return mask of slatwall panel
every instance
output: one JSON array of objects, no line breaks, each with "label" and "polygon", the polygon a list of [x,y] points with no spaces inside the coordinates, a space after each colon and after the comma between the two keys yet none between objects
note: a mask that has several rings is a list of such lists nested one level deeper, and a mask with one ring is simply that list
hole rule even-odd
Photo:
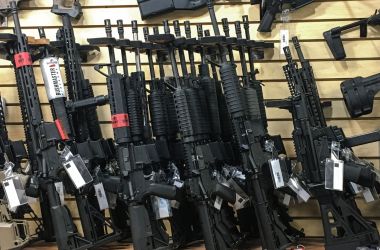
[{"label": "slatwall panel", "polygon": [[[374,112],[367,116],[352,120],[348,115],[338,86],[342,80],[360,75],[365,76],[371,75],[379,72],[378,61],[380,57],[380,30],[369,27],[368,38],[359,40],[359,31],[343,35],[347,54],[347,60],[340,62],[334,61],[323,39],[322,32],[336,26],[341,26],[371,15],[378,6],[378,0],[315,0],[314,3],[291,15],[291,21],[287,26],[291,31],[291,36],[297,35],[302,43],[306,57],[310,59],[314,69],[322,99],[332,101],[332,109],[326,111],[329,124],[333,124],[344,128],[348,136],[367,132],[380,128],[380,97],[376,97]],[[251,6],[248,0],[221,0],[216,2],[216,13],[219,20],[224,17],[229,17],[232,35],[234,34],[233,21],[240,20],[242,15],[249,15],[251,23],[251,33],[255,39],[265,40],[275,42],[275,50],[267,53],[264,60],[255,64],[260,72],[259,78],[265,83],[264,93],[266,99],[278,99],[287,97],[289,94],[281,68],[285,61],[279,54],[279,34],[282,24],[277,22],[271,34],[259,34],[255,32],[259,23],[259,10],[257,6]],[[140,34],[142,38],[142,23],[151,27],[161,24],[162,18],[157,17],[145,22],[141,21],[138,8],[135,0],[82,0],[84,17],[74,24],[77,41],[83,43],[88,38],[93,37],[104,36],[103,20],[109,17],[114,25],[117,19],[123,19],[125,24],[127,37],[131,35],[130,20],[138,20],[140,24]],[[37,27],[41,26],[45,27],[47,38],[54,39],[56,30],[61,24],[59,17],[50,13],[51,1],[43,0],[25,0],[22,4],[22,9],[20,13],[21,23],[26,34],[32,36],[38,36]],[[2,94],[8,101],[8,127],[11,138],[15,139],[24,138],[13,71],[7,61],[0,60],[0,90]],[[307,204],[293,204],[290,211],[291,215],[295,217],[295,224],[305,229],[306,234],[310,236],[322,236],[323,232],[317,203],[313,200]],[[292,123],[289,112],[272,109],[268,109],[268,115],[271,134],[281,134],[284,138],[290,156],[295,157],[291,139]],[[100,55],[94,55],[94,59],[83,65],[84,74],[93,83],[96,94],[106,94],[105,78],[93,70],[95,63],[108,63],[108,55],[106,50],[102,49]],[[205,29],[212,29],[206,8],[192,12],[179,11],[165,16],[171,21],[177,19],[181,21],[188,20],[192,21],[192,30],[195,35],[195,24],[202,23]],[[375,166],[379,167],[380,161],[379,153],[380,149],[378,142],[364,147],[358,147],[355,151],[359,157],[373,161]],[[52,120],[39,68],[35,67],[35,73],[39,89],[43,112],[47,120]],[[377,210],[379,203],[365,204],[362,198],[358,198],[358,203],[364,215],[380,223],[380,215]],[[108,107],[101,107],[99,111],[99,116],[102,122],[102,128],[105,136],[111,137],[112,133],[109,122],[110,118]],[[134,70],[134,55],[128,55],[130,69]],[[144,70],[148,70],[147,58],[142,56]],[[74,200],[68,199],[68,205],[74,208]],[[10,32],[11,28],[1,28],[0,32]],[[73,208],[73,218],[78,218],[77,212]],[[117,34],[115,26],[113,32]],[[13,25],[10,19],[9,26]]]}]

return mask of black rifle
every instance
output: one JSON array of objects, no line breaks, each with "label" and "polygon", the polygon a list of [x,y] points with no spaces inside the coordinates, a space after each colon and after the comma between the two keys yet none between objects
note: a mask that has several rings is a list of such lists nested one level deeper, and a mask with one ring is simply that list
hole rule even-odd
[{"label": "black rifle", "polygon": [[276,19],[276,15],[286,9],[290,9],[290,11],[296,10],[305,6],[313,2],[313,0],[251,0],[251,4],[260,4],[260,15],[261,21],[257,31],[262,32],[272,32],[272,25],[275,19]]},{"label": "black rifle", "polygon": [[373,108],[374,100],[375,95],[380,91],[380,74],[376,74],[365,78],[361,77],[357,77],[352,79],[346,80],[341,83],[341,91],[343,95],[347,109],[352,118],[356,118],[371,113]]},{"label": "black rifle", "polygon": [[[185,46],[193,43],[191,39],[180,38],[176,38],[170,33],[170,29],[167,21],[164,21],[164,28],[165,34],[160,34],[149,36],[149,40],[153,42],[165,45],[171,62],[175,85],[174,96],[176,104],[176,108],[185,156],[185,163],[182,177],[185,181],[185,185],[187,192],[187,199],[194,204],[199,216],[205,244],[207,249],[227,249],[235,247],[240,243],[241,237],[238,232],[234,230],[233,226],[226,221],[223,215],[223,204],[220,212],[215,208],[211,204],[217,196],[223,198],[223,203],[228,202],[234,204],[236,195],[233,190],[220,184],[216,178],[212,174],[220,163],[225,161],[225,156],[223,152],[224,145],[220,142],[211,139],[210,126],[211,124],[207,114],[208,106],[205,100],[204,90],[195,83],[189,81],[193,77],[188,74],[182,53]],[[175,56],[175,51],[177,47],[180,55],[182,70],[182,76],[180,77]]]},{"label": "black rifle", "polygon": [[[268,165],[268,152],[265,151],[265,147],[262,143],[262,136],[261,131],[262,123],[258,124],[257,118],[261,118],[258,107],[253,105],[244,100],[257,100],[257,96],[252,95],[253,89],[246,89],[241,87],[237,73],[235,64],[227,60],[227,55],[226,46],[221,37],[212,1],[210,0],[208,6],[215,35],[213,38],[215,46],[219,48],[220,54],[219,69],[229,114],[235,131],[235,137],[238,143],[244,171],[250,197],[256,214],[263,248],[270,249],[280,249],[289,245],[293,242],[284,231],[282,222],[279,219],[276,212],[270,205],[268,201],[267,195],[263,187],[266,178],[262,172]],[[208,38],[205,42],[210,41]]]},{"label": "black rifle", "polygon": [[341,60],[346,58],[346,53],[342,42],[341,33],[359,27],[360,29],[360,37],[363,38],[367,37],[368,30],[368,26],[374,26],[380,24],[380,14],[378,10],[376,10],[374,15],[373,15],[368,18],[340,27],[336,27],[330,30],[323,33],[323,35],[333,55],[336,60]]},{"label": "black rifle", "polygon": [[[102,140],[93,141],[89,139],[83,142],[75,142],[76,135],[74,127],[76,126],[72,118],[74,117],[76,112],[93,107],[104,105],[108,102],[108,97],[104,96],[100,96],[84,99],[77,101],[67,100],[64,91],[64,87],[61,75],[59,69],[58,58],[53,56],[55,52],[46,48],[40,61],[45,86],[52,112],[53,119],[63,125],[62,129],[68,137],[61,142],[69,146],[71,151],[78,154],[88,162],[87,167],[94,176],[99,162],[108,161],[110,152],[104,152],[105,146],[109,146]],[[84,236],[90,242],[94,245],[102,244],[113,241],[119,238],[119,234],[118,230],[111,221],[104,216],[103,212],[100,211],[94,189],[90,188],[82,190],[78,190],[72,185],[66,183],[65,188],[66,192],[75,196]],[[44,28],[39,28],[40,38],[45,38]],[[111,233],[107,234],[107,229],[111,229]]]},{"label": "black rifle", "polygon": [[[105,20],[105,24],[107,37],[88,39],[89,43],[108,47],[110,60],[110,64],[104,65],[98,65],[94,68],[99,72],[107,77],[107,82],[110,106],[112,118],[112,124],[116,145],[118,166],[120,170],[120,174],[119,183],[116,183],[117,190],[127,205],[129,214],[132,237],[134,248],[139,250],[154,249],[161,247],[167,247],[169,244],[169,239],[165,236],[159,234],[163,232],[158,228],[156,224],[152,224],[151,203],[147,200],[153,195],[172,200],[177,198],[177,189],[173,186],[157,183],[145,178],[145,174],[149,174],[153,173],[153,166],[160,162],[157,150],[156,145],[151,143],[145,143],[143,128],[140,124],[132,124],[131,116],[134,115],[142,121],[144,115],[141,109],[142,102],[137,102],[136,98],[129,99],[131,93],[137,96],[140,92],[136,91],[131,81],[127,86],[123,75],[117,72],[117,63],[115,57],[114,47],[118,47],[118,42],[112,36],[110,20]],[[132,132],[132,126],[138,126],[138,135],[133,139]],[[108,75],[99,70],[104,66],[108,66]],[[140,48],[138,44],[133,50]],[[134,25],[134,29],[138,28]]]},{"label": "black rifle", "polygon": [[339,151],[350,150],[350,146],[361,145],[375,140],[372,134],[356,137],[362,139],[353,143],[352,138],[347,138],[339,127],[327,126],[319,96],[312,68],[309,62],[303,56],[297,37],[293,37],[293,42],[303,68],[298,68],[297,63],[293,61],[289,47],[285,47],[284,50],[288,64],[283,67],[292,96],[282,104],[282,108],[288,109],[292,113],[294,126],[293,137],[298,161],[302,164],[302,177],[319,203],[325,235],[325,249],[353,249],[362,246],[378,245],[380,238],[376,226],[373,222],[364,219],[356,205],[354,196],[349,189],[350,181],[370,188],[374,187],[376,174],[372,171],[373,167],[371,164],[364,164],[355,160],[351,157],[337,157],[344,162],[344,174],[345,192],[325,189],[325,166],[327,159],[331,158],[332,142],[340,143]]},{"label": "black rifle", "polygon": [[41,106],[37,90],[32,63],[31,51],[27,42],[26,36],[22,33],[18,16],[16,2],[11,2],[11,11],[15,25],[13,38],[8,44],[8,56],[14,66],[20,103],[25,130],[26,142],[33,175],[26,190],[29,196],[40,198],[41,210],[44,223],[44,229],[48,232],[50,237],[54,233],[57,243],[61,249],[86,249],[92,245],[89,242],[79,236],[68,209],[61,204],[60,199],[55,186],[55,182],[60,181],[59,174],[63,169],[60,157],[57,151],[57,143],[63,139],[60,127],[55,123],[44,122],[41,110]]},{"label": "black rifle", "polygon": [[162,0],[158,2],[154,0],[137,0],[140,10],[141,16],[143,20],[150,17],[161,14],[176,10],[192,10],[200,8],[205,6],[206,4],[206,0]]}]

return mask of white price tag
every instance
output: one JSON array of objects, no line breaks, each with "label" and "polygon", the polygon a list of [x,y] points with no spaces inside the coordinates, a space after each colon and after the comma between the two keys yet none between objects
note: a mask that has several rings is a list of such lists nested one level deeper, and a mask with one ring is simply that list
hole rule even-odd
[{"label": "white price tag", "polygon": [[289,46],[289,30],[280,30],[280,54],[283,55],[284,55],[284,51],[283,49],[288,46]]},{"label": "white price tag", "polygon": [[221,197],[217,196],[216,197],[214,204],[214,207],[218,210],[220,210],[222,205],[223,199]]},{"label": "white price tag", "polygon": [[289,206],[290,205],[291,197],[289,194],[285,194],[284,197],[283,202],[282,202],[285,206]]},{"label": "white price tag", "polygon": [[86,185],[86,183],[79,171],[74,162],[72,161],[74,160],[69,160],[71,161],[66,162],[63,164],[66,171],[70,177],[77,189],[78,189]]},{"label": "white price tag", "polygon": [[344,169],[344,162],[340,160],[334,163],[334,182],[333,186],[334,190],[338,190],[343,191],[344,177],[343,179]]},{"label": "white price tag", "polygon": [[285,186],[284,177],[283,179],[282,171],[279,159],[272,159],[270,160],[271,172],[275,188],[280,188]]},{"label": "white price tag", "polygon": [[64,205],[65,204],[64,197],[64,187],[62,182],[56,182],[55,184],[54,182],[56,190],[59,195],[60,199],[61,205]]},{"label": "white price tag", "polygon": [[21,205],[14,183],[12,178],[11,178],[3,181],[3,184],[4,190],[6,194],[9,206],[11,209]]},{"label": "white price tag", "polygon": [[182,188],[184,184],[185,183],[181,180],[174,180],[174,186],[176,186],[178,188]]},{"label": "white price tag", "polygon": [[236,194],[236,201],[234,205],[233,205],[235,210],[238,210],[244,208],[246,204],[249,200],[250,199],[245,199],[237,193]]},{"label": "white price tag", "polygon": [[99,206],[100,210],[104,210],[109,208],[109,206],[106,194],[104,188],[104,187],[102,183],[97,183],[99,184],[94,185],[95,191]]}]

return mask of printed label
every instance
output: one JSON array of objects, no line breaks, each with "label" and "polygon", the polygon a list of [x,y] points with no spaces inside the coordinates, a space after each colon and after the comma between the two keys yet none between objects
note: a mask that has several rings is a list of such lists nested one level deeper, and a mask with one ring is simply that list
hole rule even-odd
[{"label": "printed label", "polygon": [[65,97],[65,93],[64,84],[62,78],[58,61],[58,59],[54,57],[48,57],[50,58],[45,58],[40,60],[40,65],[43,77],[45,87],[46,91],[49,101],[54,99],[59,98]]},{"label": "printed label", "polygon": [[276,188],[280,188],[285,186],[284,178],[283,177],[281,168],[280,161],[279,159],[273,159],[271,160],[270,161],[271,171],[273,180],[275,187]]},{"label": "printed label", "polygon": [[284,51],[283,49],[288,46],[289,46],[289,30],[280,30],[280,54],[283,55],[284,55]]}]

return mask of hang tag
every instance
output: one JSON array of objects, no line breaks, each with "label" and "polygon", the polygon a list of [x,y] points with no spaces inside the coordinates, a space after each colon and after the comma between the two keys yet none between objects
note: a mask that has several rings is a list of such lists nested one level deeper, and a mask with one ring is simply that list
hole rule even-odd
[{"label": "hang tag", "polygon": [[181,180],[176,179],[176,181],[175,179],[173,185],[177,187],[178,188],[182,188],[184,184],[185,183]]},{"label": "hang tag", "polygon": [[220,210],[223,202],[223,199],[221,197],[217,196],[216,197],[214,204],[214,207],[218,210]]},{"label": "hang tag", "polygon": [[289,30],[280,30],[280,54],[283,55],[284,55],[284,48],[289,46]]},{"label": "hang tag", "polygon": [[104,210],[109,208],[109,206],[106,194],[104,188],[103,183],[100,182],[100,183],[94,185],[94,187],[95,191],[99,206],[100,210]]},{"label": "hang tag", "polygon": [[350,188],[351,190],[354,194],[358,194],[363,192],[363,187],[360,185],[352,182],[348,183],[350,184]]},{"label": "hang tag", "polygon": [[311,195],[305,190],[297,178],[293,177],[291,177],[287,185],[289,187],[296,193],[300,201],[306,202],[310,199]]},{"label": "hang tag", "polygon": [[340,158],[340,143],[338,142],[332,141],[331,144],[331,157],[327,159],[326,158],[325,167],[325,188],[331,190],[343,191],[344,179],[344,163]]},{"label": "hang tag", "polygon": [[235,211],[240,209],[244,208],[249,200],[250,199],[246,199],[241,196],[237,193],[236,194],[236,201],[233,206],[235,210]]},{"label": "hang tag", "polygon": [[338,160],[326,159],[325,166],[325,188],[331,190],[343,191],[343,187],[344,181],[343,177],[344,169],[344,162],[340,160]]},{"label": "hang tag", "polygon": [[175,200],[171,200],[170,203],[171,207],[175,209],[179,209],[180,205],[180,202],[179,202]]},{"label": "hang tag", "polygon": [[115,209],[117,205],[117,194],[108,192],[107,194],[109,206],[110,209]]},{"label": "hang tag", "polygon": [[89,183],[93,180],[91,175],[88,170],[82,158],[78,155],[75,156],[74,156],[69,160],[63,163],[63,165],[70,178],[74,184],[77,189],[78,189],[84,186]]},{"label": "hang tag", "polygon": [[288,207],[289,207],[291,199],[291,196],[290,195],[285,193],[284,196],[282,203],[283,204]]},{"label": "hang tag", "polygon": [[65,204],[64,193],[64,187],[62,182],[55,182],[54,185],[55,183],[55,187],[58,194],[59,194],[61,205],[64,205]]},{"label": "hang tag", "polygon": [[168,218],[172,216],[171,205],[170,200],[155,196],[152,196],[153,210],[154,208],[155,215],[157,220],[160,219]]},{"label": "hang tag", "polygon": [[270,170],[274,186],[275,189],[281,188],[286,186],[287,181],[288,183],[289,177],[289,176],[287,172],[286,165],[285,161],[281,159],[277,158],[278,159],[273,159],[269,160],[269,162]]},{"label": "hang tag", "polygon": [[374,188],[370,188],[366,187],[367,188],[364,188],[363,192],[363,196],[366,202],[369,203],[379,199],[379,196]]},{"label": "hang tag", "polygon": [[20,180],[16,177],[12,177],[4,180],[2,183],[6,196],[8,203],[8,208],[12,210],[16,208],[21,205],[28,203],[28,199],[26,195],[25,191]]}]

